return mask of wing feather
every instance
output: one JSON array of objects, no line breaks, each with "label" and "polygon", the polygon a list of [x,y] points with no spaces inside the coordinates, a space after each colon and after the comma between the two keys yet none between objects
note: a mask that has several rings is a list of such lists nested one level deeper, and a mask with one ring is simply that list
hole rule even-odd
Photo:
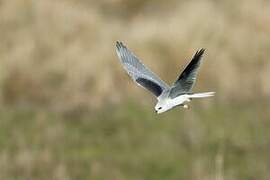
[{"label": "wing feather", "polygon": [[130,51],[129,51],[123,43],[117,41],[116,44],[116,51],[119,58],[124,68],[134,81],[138,84],[151,92],[157,97],[165,90],[169,89],[169,86],[164,82],[155,74],[144,65],[143,65],[137,57]]}]

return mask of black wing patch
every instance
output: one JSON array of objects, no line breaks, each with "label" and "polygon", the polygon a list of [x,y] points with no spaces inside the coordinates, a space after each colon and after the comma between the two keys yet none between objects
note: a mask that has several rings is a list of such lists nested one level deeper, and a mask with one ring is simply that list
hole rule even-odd
[{"label": "black wing patch", "polygon": [[152,81],[144,78],[138,78],[137,77],[136,82],[145,88],[150,91],[156,96],[158,97],[162,92],[163,91],[162,89],[159,85]]},{"label": "black wing patch", "polygon": [[184,70],[180,75],[174,84],[173,87],[170,92],[170,97],[176,97],[182,94],[189,93],[190,93],[193,86],[196,80],[196,77],[202,56],[204,53],[205,49],[200,49],[200,50],[196,52],[189,64],[188,64]]},{"label": "black wing patch", "polygon": [[202,56],[204,53],[205,49],[200,49],[200,50],[196,52],[191,61],[181,74],[177,80],[178,82],[180,79],[184,79],[187,78],[188,75],[198,68],[199,64],[199,60],[200,61]]}]

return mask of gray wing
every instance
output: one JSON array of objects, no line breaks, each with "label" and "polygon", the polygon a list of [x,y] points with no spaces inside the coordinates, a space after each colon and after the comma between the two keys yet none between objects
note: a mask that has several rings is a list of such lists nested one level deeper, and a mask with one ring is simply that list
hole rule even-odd
[{"label": "gray wing", "polygon": [[135,82],[138,84],[151,92],[157,97],[165,90],[169,89],[169,86],[164,82],[156,75],[140,62],[140,60],[130,51],[125,47],[122,42],[116,42],[116,51],[119,58],[124,68]]},{"label": "gray wing", "polygon": [[202,61],[202,56],[205,50],[206,49],[199,49],[193,57],[191,61],[188,65],[180,75],[176,81],[173,85],[170,91],[170,95],[169,96],[173,98],[186,93],[190,93],[192,88],[195,83],[197,74],[198,73],[198,69],[200,65],[201,59]]}]

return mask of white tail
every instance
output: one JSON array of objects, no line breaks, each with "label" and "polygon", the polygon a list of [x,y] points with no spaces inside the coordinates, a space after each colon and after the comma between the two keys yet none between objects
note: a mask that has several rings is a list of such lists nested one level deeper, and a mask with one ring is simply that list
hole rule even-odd
[{"label": "white tail", "polygon": [[214,96],[215,92],[207,92],[203,93],[197,93],[189,95],[188,94],[188,98],[201,98]]}]

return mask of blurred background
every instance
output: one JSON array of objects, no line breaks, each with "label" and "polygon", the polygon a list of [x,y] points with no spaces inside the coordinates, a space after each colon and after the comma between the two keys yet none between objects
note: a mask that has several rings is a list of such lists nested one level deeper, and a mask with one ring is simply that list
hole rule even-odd
[{"label": "blurred background", "polygon": [[[270,100],[270,63],[269,59],[270,45],[270,2],[265,0],[216,1],[212,0],[197,1],[171,0],[102,0],[98,1],[90,0],[1,0],[0,6],[0,179],[99,179],[144,179],[241,180],[269,179],[270,175]],[[150,68],[168,83],[172,84],[198,48],[207,48],[194,92],[216,91],[216,97],[191,101],[191,109],[187,110],[177,108],[160,115],[154,113],[155,98],[148,92],[135,85],[122,68],[115,53],[115,40],[121,40]]]}]

